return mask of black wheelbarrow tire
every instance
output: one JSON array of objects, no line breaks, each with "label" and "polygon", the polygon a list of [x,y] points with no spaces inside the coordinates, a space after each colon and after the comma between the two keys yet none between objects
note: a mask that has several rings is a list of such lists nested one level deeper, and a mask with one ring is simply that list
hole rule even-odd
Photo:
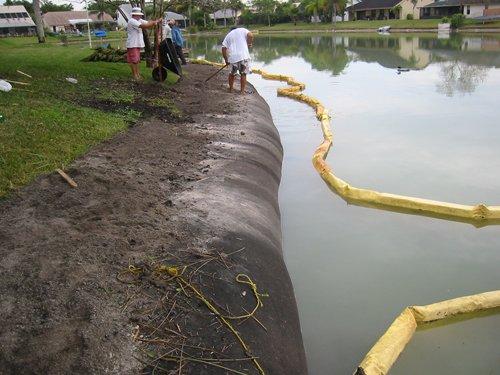
[{"label": "black wheelbarrow tire", "polygon": [[155,81],[160,82],[164,82],[167,77],[167,69],[161,66],[158,66],[152,70],[152,77]]}]

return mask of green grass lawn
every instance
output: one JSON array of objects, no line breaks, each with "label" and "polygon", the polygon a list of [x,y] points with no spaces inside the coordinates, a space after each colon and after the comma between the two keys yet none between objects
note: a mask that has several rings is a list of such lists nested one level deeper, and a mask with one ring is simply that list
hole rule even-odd
[{"label": "green grass lawn", "polygon": [[[0,78],[30,83],[26,86],[13,84],[13,90],[7,93],[0,91],[0,113],[5,118],[0,124],[0,197],[5,196],[10,191],[28,183],[37,176],[68,165],[73,160],[84,153],[92,146],[127,128],[130,123],[137,120],[141,114],[129,106],[137,98],[134,93],[120,88],[120,82],[129,84],[131,75],[129,66],[125,63],[85,62],[80,61],[92,52],[86,44],[64,46],[54,43],[38,44],[35,38],[1,38],[0,43]],[[112,101],[116,104],[112,110],[105,110],[85,104],[90,100]],[[149,70],[143,62],[140,67],[146,83],[152,83]],[[66,82],[65,77],[75,77],[78,81],[77,85]],[[17,70],[30,74],[34,79],[19,74]],[[169,83],[175,82],[176,77],[170,73]],[[106,83],[98,86],[99,80]],[[107,85],[114,82],[118,85]]]}]

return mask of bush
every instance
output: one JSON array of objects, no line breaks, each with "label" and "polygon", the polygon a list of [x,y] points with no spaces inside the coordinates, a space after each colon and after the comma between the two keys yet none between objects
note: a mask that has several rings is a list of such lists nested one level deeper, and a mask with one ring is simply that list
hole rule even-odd
[{"label": "bush", "polygon": [[444,17],[441,19],[441,23],[450,23],[450,19],[448,17]]},{"label": "bush", "polygon": [[206,28],[203,29],[207,30],[215,30],[216,26],[215,22],[207,22],[207,24]]},{"label": "bush", "polygon": [[464,23],[465,17],[463,14],[459,13],[460,14],[454,14],[451,18],[451,27],[453,28],[457,28],[461,27]]},{"label": "bush", "polygon": [[409,20],[413,20],[414,18],[413,14],[407,14],[406,19]]},{"label": "bush", "polygon": [[198,32],[198,28],[197,27],[193,25],[194,26],[191,26],[187,27],[187,30],[189,34],[194,34]]},{"label": "bush", "polygon": [[68,44],[68,36],[65,34],[60,34],[59,37],[60,42],[65,46],[69,45]]}]

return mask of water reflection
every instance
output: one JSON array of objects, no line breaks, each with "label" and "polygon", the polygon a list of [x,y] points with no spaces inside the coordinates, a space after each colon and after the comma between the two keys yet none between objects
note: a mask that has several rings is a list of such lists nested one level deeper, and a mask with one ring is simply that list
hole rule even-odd
[{"label": "water reflection", "polygon": [[[335,76],[343,73],[351,61],[373,62],[390,69],[401,67],[417,70],[421,70],[432,64],[439,64],[441,68],[440,82],[436,84],[437,92],[449,96],[471,93],[485,81],[489,68],[500,68],[500,36],[491,35],[466,36],[459,34],[454,34],[441,38],[436,38],[434,34],[412,35],[380,35],[371,33],[349,35],[345,34],[315,35],[311,36],[285,35],[257,36],[252,53],[254,60],[268,64],[280,58],[298,56],[311,64],[312,68],[319,71],[328,71]],[[204,57],[210,60],[220,61],[220,36],[204,38],[190,38],[189,45],[195,57]]]},{"label": "water reflection", "polygon": [[470,65],[462,61],[454,60],[456,61],[446,62],[441,64],[441,70],[440,74],[442,81],[437,84],[437,91],[450,97],[457,93],[465,94],[474,92],[478,85],[484,82],[487,76],[488,68],[478,65]]},{"label": "water reflection", "polygon": [[[499,204],[500,178],[493,172],[499,169],[498,87],[500,80],[499,36],[450,36],[441,40],[430,34],[393,36],[330,34],[322,36],[258,36],[253,50],[255,67],[266,65],[265,70],[291,75],[307,84],[306,93],[320,99],[334,114],[335,148],[329,161],[337,174],[355,186],[431,199],[469,204]],[[405,306],[418,305],[498,289],[500,278],[498,271],[500,226],[488,226],[481,230],[456,222],[358,207],[333,197],[311,165],[311,156],[322,137],[313,113],[302,104],[276,95],[276,88],[284,84],[251,77],[252,83],[269,104],[285,150],[280,198],[285,260],[294,284],[311,375],[351,373],[368,350]],[[456,375],[492,373],[498,368],[499,314],[418,331],[390,374],[427,374]],[[463,96],[454,86],[452,98],[435,88],[445,80],[440,69],[456,61],[468,67],[482,68],[487,75]],[[208,39],[191,39],[193,55],[220,61],[219,36]],[[398,66],[410,67],[412,71],[398,76],[393,69]],[[455,83],[463,75],[454,72]]]}]

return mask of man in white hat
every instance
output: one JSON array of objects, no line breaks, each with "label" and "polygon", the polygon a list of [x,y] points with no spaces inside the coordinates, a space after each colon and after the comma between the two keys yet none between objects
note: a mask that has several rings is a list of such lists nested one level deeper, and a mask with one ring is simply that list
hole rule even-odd
[{"label": "man in white hat", "polygon": [[141,18],[144,15],[140,7],[132,7],[131,18],[130,18],[127,25],[127,40],[126,44],[127,50],[127,61],[131,67],[132,73],[135,80],[140,80],[139,67],[141,49],[145,47],[142,30],[154,27],[154,26],[163,21],[159,19],[152,21],[146,21]]}]

